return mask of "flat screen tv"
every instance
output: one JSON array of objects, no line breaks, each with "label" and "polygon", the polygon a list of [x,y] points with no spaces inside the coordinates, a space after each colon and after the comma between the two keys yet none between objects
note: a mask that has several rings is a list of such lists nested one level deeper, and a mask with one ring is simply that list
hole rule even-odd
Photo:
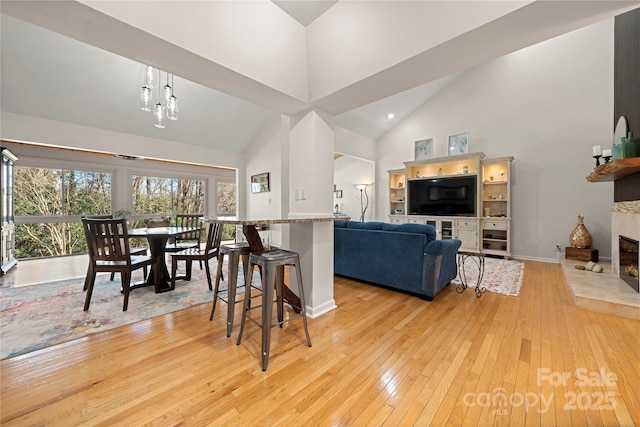
[{"label": "flat screen tv", "polygon": [[477,175],[471,175],[469,176],[451,177],[411,180],[409,182],[408,192],[409,214],[418,215],[451,216],[476,216],[477,196]]}]

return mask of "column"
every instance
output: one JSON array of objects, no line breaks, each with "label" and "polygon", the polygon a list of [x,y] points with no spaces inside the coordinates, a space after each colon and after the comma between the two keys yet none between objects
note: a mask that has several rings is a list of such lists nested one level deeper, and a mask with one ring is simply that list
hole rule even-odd
[{"label": "column", "polygon": [[[333,190],[333,166],[335,139],[332,116],[317,110],[312,110],[291,118],[289,138],[289,216],[294,217],[298,216],[321,215],[332,216]],[[289,247],[300,254],[308,316],[313,318],[336,308],[333,292],[333,222],[316,222],[290,225]]]}]

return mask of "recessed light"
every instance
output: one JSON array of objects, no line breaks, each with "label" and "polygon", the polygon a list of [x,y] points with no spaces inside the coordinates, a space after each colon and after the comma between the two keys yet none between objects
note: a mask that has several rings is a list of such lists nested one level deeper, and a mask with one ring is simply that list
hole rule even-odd
[{"label": "recessed light", "polygon": [[387,118],[389,120],[393,119],[395,116],[395,114],[393,113],[388,113]]}]

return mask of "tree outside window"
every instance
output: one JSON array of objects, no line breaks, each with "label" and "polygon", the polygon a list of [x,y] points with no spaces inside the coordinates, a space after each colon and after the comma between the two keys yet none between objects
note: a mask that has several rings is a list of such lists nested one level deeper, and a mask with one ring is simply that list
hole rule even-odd
[{"label": "tree outside window", "polygon": [[204,213],[206,181],[202,180],[143,176],[133,175],[132,180],[133,204],[133,212],[138,215],[142,214],[165,215],[173,217],[178,213],[191,214]]},{"label": "tree outside window", "polygon": [[[221,216],[224,215],[236,215],[237,187],[235,183],[227,182],[217,182],[217,215]],[[222,237],[223,241],[235,240],[236,234],[236,227],[225,223],[223,230],[223,235]]]},{"label": "tree outside window", "polygon": [[[86,244],[81,225],[77,221],[77,216],[107,214],[111,212],[111,174],[103,172],[26,167],[15,166],[15,217],[30,217],[34,223],[19,224],[16,228],[16,258],[24,258],[67,255],[86,252]],[[75,217],[65,222],[65,217]]]}]

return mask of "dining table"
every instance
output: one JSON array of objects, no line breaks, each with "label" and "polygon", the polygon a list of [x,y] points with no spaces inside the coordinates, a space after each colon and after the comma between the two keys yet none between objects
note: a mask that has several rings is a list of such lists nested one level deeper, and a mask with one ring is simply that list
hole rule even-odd
[{"label": "dining table", "polygon": [[170,238],[174,238],[203,228],[201,227],[147,227],[128,230],[129,237],[143,237],[147,239],[149,246],[151,257],[155,259],[155,263],[145,281],[131,285],[132,289],[141,287],[154,286],[156,293],[162,293],[172,290],[171,285],[171,277],[166,262],[166,245]]},{"label": "dining table", "polygon": [[[307,312],[307,316],[313,318],[332,310],[337,307],[333,298],[333,222],[337,220],[347,220],[351,217],[337,217],[332,214],[322,215],[314,215],[296,214],[286,216],[242,217],[228,216],[206,217],[202,221],[234,225],[241,225],[250,247],[250,252],[258,252],[268,249],[264,247],[261,239],[256,237],[258,228],[275,224],[289,225],[287,248],[281,248],[297,252],[300,256]],[[284,299],[294,303],[299,300],[297,295],[285,285],[284,290]],[[294,276],[289,280],[295,280]]]}]

